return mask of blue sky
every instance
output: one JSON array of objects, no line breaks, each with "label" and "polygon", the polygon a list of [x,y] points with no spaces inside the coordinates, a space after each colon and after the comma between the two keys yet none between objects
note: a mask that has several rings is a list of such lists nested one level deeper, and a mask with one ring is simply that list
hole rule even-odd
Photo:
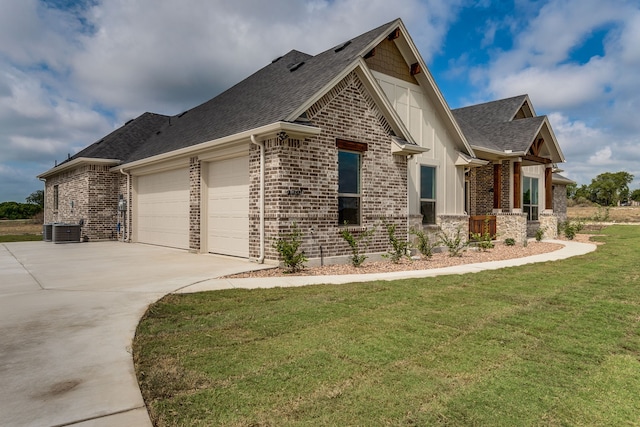
[{"label": "blue sky", "polygon": [[179,3],[167,0],[0,0],[0,147],[0,201],[21,200],[44,185],[34,177],[147,110],[172,115],[203,102],[292,49],[314,54],[401,16],[451,108],[528,93],[538,114],[547,114],[566,157],[564,175],[584,185],[601,172],[627,171],[637,176],[630,188],[640,188],[640,121],[635,116],[640,107],[640,0],[477,0],[269,0],[239,0],[233,1],[189,0]]}]

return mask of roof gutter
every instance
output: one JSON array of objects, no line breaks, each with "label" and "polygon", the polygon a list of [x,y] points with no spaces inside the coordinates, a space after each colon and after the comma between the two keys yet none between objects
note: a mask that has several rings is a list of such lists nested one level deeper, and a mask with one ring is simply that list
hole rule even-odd
[{"label": "roof gutter", "polygon": [[45,178],[54,175],[63,171],[68,170],[83,164],[117,164],[121,162],[121,160],[115,159],[87,158],[89,157],[80,157],[67,162],[66,162],[54,167],[43,173],[37,176],[38,179]]},{"label": "roof gutter", "polygon": [[253,134],[256,138],[271,134],[275,134],[283,131],[294,138],[298,136],[303,137],[317,135],[321,132],[321,128],[295,123],[282,121],[278,121],[267,125],[235,134],[183,148],[164,153],[127,163],[115,166],[111,171],[116,171],[123,168],[131,169],[136,167],[145,166],[150,164],[157,163],[182,156],[194,156],[201,152],[219,147],[228,144],[250,139]]}]

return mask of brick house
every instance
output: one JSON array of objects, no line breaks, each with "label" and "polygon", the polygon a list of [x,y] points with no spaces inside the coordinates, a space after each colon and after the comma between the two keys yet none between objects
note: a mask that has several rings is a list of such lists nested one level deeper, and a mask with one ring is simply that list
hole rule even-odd
[{"label": "brick house", "polygon": [[[304,237],[303,249],[312,260],[330,263],[344,261],[350,249],[339,233],[345,226],[355,234],[375,228],[368,249],[370,253],[385,252],[389,244],[383,224],[395,224],[403,237],[413,228],[469,231],[469,215],[504,213],[504,217],[518,217],[515,225],[498,220],[498,236],[524,238],[533,203],[528,198],[525,213],[519,199],[523,181],[529,191],[536,184],[546,191],[549,182],[525,180],[538,172],[517,173],[542,164],[543,172],[564,159],[546,117],[536,117],[526,95],[511,117],[480,116],[487,108],[450,110],[404,26],[399,18],[314,56],[292,50],[213,99],[173,117],[146,112],[38,177],[45,181],[45,222],[84,222],[83,233],[88,240],[115,239],[174,247],[201,253],[215,253],[273,262],[279,258],[271,243],[297,224]],[[515,135],[519,145],[508,153],[493,146]],[[556,215],[543,197],[539,220]],[[486,200],[491,183],[501,198],[491,207]],[[534,133],[526,125],[526,135],[517,134],[521,123],[543,123]],[[516,125],[504,125],[493,128],[486,123],[503,119]],[[518,103],[499,100],[501,112]]]}]

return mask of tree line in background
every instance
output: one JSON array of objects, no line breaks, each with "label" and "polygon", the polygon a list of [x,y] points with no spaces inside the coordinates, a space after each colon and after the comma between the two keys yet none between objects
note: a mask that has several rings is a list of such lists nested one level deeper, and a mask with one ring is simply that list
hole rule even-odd
[{"label": "tree line in background", "polygon": [[602,206],[616,206],[620,204],[624,205],[628,204],[632,201],[640,202],[640,189],[630,191],[629,184],[634,180],[634,175],[622,171],[614,173],[608,172],[600,174],[588,185],[583,185],[571,184],[567,186],[567,198],[573,200],[575,204],[595,203]]},{"label": "tree line in background", "polygon": [[0,203],[0,219],[7,219],[11,220],[22,219],[28,219],[32,218],[44,210],[44,190],[37,190],[29,195],[26,199],[26,203],[20,203],[12,201]]}]

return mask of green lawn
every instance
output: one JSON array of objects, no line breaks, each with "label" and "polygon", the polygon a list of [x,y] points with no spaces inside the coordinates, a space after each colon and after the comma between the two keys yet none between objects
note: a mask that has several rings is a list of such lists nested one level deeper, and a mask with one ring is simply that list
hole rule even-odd
[{"label": "green lawn", "polygon": [[598,239],[607,242],[592,254],[563,261],[457,276],[345,285],[259,290],[235,290],[168,296],[151,306],[138,328],[134,346],[134,358],[140,386],[154,422],[159,426],[242,426],[451,425],[504,426],[527,425],[640,425],[640,226],[607,227]]}]

